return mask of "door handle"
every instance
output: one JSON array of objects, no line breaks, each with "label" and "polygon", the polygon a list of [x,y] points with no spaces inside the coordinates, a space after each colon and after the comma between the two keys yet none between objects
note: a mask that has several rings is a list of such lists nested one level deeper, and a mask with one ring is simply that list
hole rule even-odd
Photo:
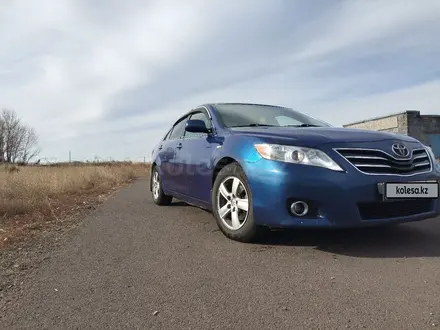
[{"label": "door handle", "polygon": [[182,147],[182,143],[179,143],[176,147],[176,149],[181,149]]}]

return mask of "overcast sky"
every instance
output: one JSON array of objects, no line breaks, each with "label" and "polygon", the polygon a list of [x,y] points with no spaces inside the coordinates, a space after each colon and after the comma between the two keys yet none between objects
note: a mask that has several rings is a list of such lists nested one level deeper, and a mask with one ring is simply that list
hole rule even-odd
[{"label": "overcast sky", "polygon": [[24,121],[36,128],[40,136],[43,157],[67,161],[69,149],[74,159],[108,158],[142,160],[178,115],[201,103],[228,101],[267,103],[288,106],[311,114],[338,126],[349,122],[414,108],[426,114],[440,112],[440,0],[234,0],[75,0],[0,0],[0,107],[14,109]]}]

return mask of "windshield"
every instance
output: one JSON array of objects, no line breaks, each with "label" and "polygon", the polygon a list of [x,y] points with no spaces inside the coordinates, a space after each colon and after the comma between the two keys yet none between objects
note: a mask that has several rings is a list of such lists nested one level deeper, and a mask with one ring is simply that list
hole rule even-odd
[{"label": "windshield", "polygon": [[225,127],[231,127],[265,126],[287,127],[331,127],[331,125],[300,112],[298,112],[288,108],[265,105],[237,104],[218,104],[214,106],[217,110],[219,118]]}]

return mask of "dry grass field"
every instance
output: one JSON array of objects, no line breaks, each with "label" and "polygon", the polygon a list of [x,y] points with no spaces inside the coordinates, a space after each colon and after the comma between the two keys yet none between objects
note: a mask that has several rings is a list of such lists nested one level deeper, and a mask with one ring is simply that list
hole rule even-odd
[{"label": "dry grass field", "polygon": [[149,166],[144,164],[118,163],[104,163],[100,164],[77,164],[73,166],[64,165],[12,167],[0,166],[0,246],[7,245],[12,242],[19,240],[38,230],[46,228],[53,222],[59,222],[81,209],[93,208],[98,203],[104,199],[108,193],[137,177],[147,175]]}]

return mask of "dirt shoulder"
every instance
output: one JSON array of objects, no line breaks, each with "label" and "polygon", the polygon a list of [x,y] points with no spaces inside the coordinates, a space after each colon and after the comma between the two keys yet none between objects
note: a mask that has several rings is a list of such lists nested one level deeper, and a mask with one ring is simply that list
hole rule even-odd
[{"label": "dirt shoulder", "polygon": [[25,168],[11,174],[6,172],[0,173],[0,208],[2,216],[0,220],[0,300],[8,290],[19,288],[25,276],[47,259],[62,241],[64,237],[76,229],[82,222],[86,215],[94,211],[97,206],[109,198],[120,188],[129,184],[138,178],[148,174],[148,166],[137,165],[100,166],[82,166],[81,167]]}]

